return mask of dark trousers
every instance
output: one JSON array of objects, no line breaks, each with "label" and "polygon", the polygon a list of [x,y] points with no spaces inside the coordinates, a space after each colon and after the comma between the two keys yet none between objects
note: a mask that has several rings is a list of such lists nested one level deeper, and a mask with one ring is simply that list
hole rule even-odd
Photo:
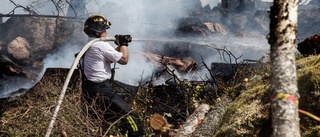
[{"label": "dark trousers", "polygon": [[[95,110],[91,110],[91,114],[92,112],[95,117],[99,116],[99,117],[103,116],[103,119],[109,122],[113,122],[118,119],[122,117],[121,121],[121,125],[122,126],[118,127],[125,131],[127,130],[128,132],[128,136],[131,137],[136,137],[144,135],[143,125],[136,112],[132,110],[132,109],[118,94],[114,92],[109,80],[106,81],[101,83],[94,83],[87,80],[86,80],[82,82],[82,91],[83,97],[88,104]],[[94,114],[98,112],[98,115]],[[104,125],[107,127],[109,126]]]}]

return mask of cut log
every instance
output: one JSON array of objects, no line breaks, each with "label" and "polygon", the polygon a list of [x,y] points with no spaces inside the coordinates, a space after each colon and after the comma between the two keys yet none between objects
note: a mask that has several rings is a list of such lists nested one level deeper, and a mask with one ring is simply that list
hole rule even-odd
[{"label": "cut log", "polygon": [[207,104],[202,104],[197,107],[197,108],[189,117],[186,121],[180,128],[175,136],[176,137],[188,137],[192,135],[192,134],[201,122],[204,120],[205,116],[209,110],[210,108],[211,107]]},{"label": "cut log", "polygon": [[167,123],[165,118],[161,115],[157,113],[151,115],[149,123],[151,128],[154,130],[157,130],[158,131],[162,129],[165,125]]},{"label": "cut log", "polygon": [[155,134],[155,136],[154,137],[171,136],[173,136],[174,132],[173,127],[173,125],[168,123],[166,118],[163,116],[157,113],[153,113],[155,114],[152,114],[149,120],[149,124],[150,126],[153,130]]}]

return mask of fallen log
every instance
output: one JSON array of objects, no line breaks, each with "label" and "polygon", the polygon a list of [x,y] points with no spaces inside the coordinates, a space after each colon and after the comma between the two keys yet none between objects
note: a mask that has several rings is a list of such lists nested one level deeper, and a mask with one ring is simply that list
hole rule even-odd
[{"label": "fallen log", "polygon": [[186,121],[179,129],[175,136],[176,137],[190,137],[192,134],[196,129],[200,123],[204,120],[205,116],[211,107],[207,104],[200,104],[196,109],[189,117]]},{"label": "fallen log", "polygon": [[151,53],[142,52],[142,55],[146,57],[148,59],[152,61],[154,61],[156,66],[161,67],[161,64],[166,65],[171,65],[178,69],[178,70],[182,71],[191,72],[196,70],[197,69],[197,65],[195,60],[194,59],[190,57],[181,59],[174,58]]},{"label": "fallen log", "polygon": [[197,128],[192,134],[191,136],[196,137],[207,137],[211,136],[212,137],[219,129],[219,127],[222,121],[222,119],[227,110],[226,109],[227,105],[228,107],[232,101],[227,95],[222,95],[219,101],[218,99],[214,104],[215,107],[208,112],[206,117],[204,120]]}]

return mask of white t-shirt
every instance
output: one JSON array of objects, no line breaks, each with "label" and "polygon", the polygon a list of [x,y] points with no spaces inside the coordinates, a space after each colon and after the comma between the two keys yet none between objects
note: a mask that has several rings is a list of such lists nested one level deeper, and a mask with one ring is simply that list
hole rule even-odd
[{"label": "white t-shirt", "polygon": [[[83,57],[84,61],[82,65],[84,68],[84,73],[87,79],[93,82],[99,83],[111,78],[111,64],[112,62],[116,63],[119,61],[123,54],[122,53],[115,50],[109,43],[101,41],[97,41],[99,42],[92,43],[94,44],[88,49]],[[79,62],[82,63],[82,61]],[[91,40],[93,39],[88,39]]]}]

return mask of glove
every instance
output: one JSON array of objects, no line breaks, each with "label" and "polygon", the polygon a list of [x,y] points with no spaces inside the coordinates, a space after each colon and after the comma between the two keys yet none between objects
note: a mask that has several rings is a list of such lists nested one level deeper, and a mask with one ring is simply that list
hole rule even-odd
[{"label": "glove", "polygon": [[132,39],[131,35],[116,35],[114,36],[116,40],[114,43],[119,46],[123,46],[124,44],[124,46],[128,46],[128,43],[132,41]]}]

